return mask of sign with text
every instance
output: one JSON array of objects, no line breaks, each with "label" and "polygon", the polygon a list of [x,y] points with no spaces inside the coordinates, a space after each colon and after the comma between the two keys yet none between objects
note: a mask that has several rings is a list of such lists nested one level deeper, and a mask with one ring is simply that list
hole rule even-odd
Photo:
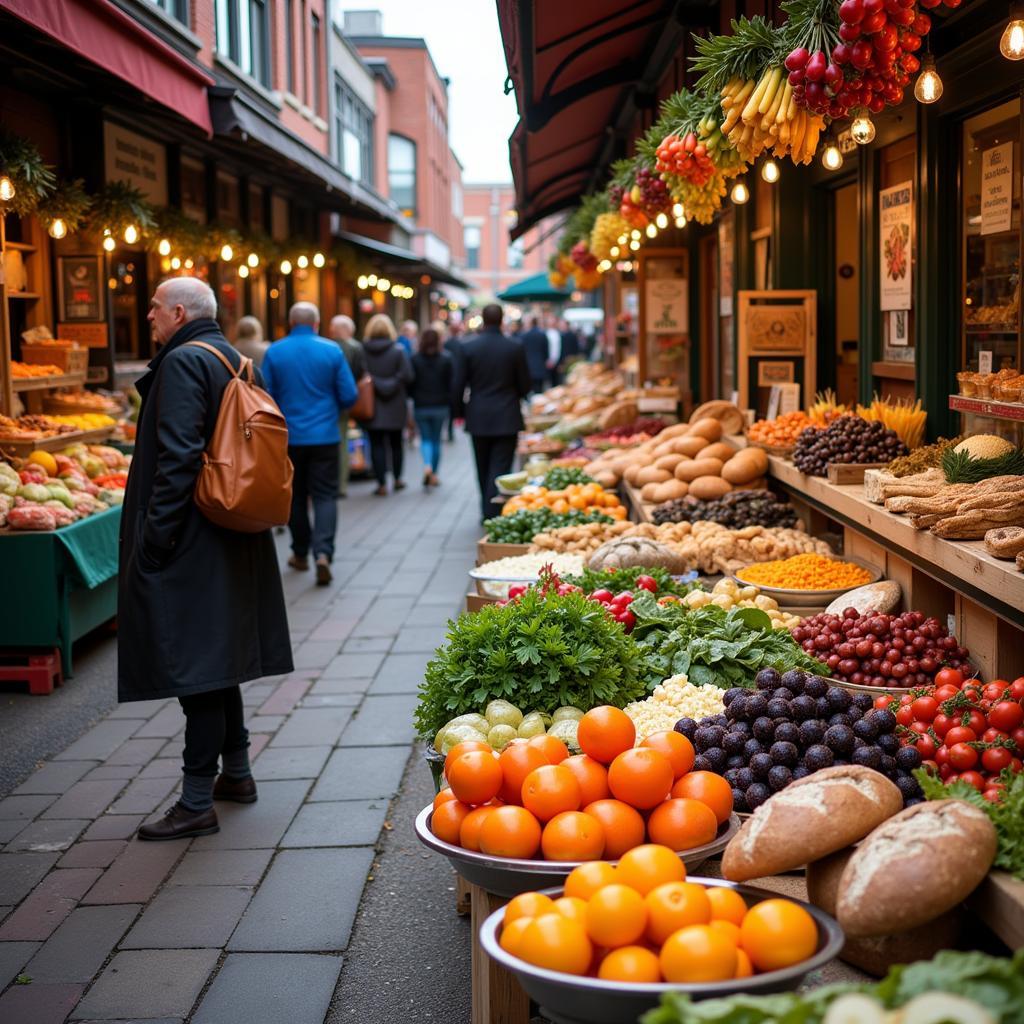
[{"label": "sign with text", "polygon": [[647,331],[652,334],[684,334],[688,332],[688,282],[686,278],[647,278],[645,295],[647,324]]},{"label": "sign with text", "polygon": [[1013,179],[1013,141],[982,151],[981,207],[981,221],[980,234],[985,235],[1010,230],[1012,213],[1014,184]]},{"label": "sign with text", "polygon": [[908,181],[879,192],[879,238],[881,251],[880,270],[880,307],[882,311],[912,309],[912,261],[913,183]]},{"label": "sign with text", "polygon": [[108,348],[108,330],[107,323],[58,323],[57,328],[60,338],[75,341],[81,346],[87,348]]},{"label": "sign with text", "polygon": [[166,205],[168,200],[167,183],[166,147],[162,144],[151,140],[130,130],[109,122],[104,122],[105,177],[107,182],[119,181],[127,183],[140,190],[150,203],[161,206]]}]

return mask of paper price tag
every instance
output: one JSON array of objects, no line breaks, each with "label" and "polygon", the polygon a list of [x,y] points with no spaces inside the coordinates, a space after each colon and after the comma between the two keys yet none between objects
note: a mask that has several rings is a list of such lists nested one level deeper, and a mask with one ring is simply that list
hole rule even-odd
[{"label": "paper price tag", "polygon": [[991,350],[981,350],[979,353],[979,373],[984,374],[988,374],[993,372],[993,354]]}]

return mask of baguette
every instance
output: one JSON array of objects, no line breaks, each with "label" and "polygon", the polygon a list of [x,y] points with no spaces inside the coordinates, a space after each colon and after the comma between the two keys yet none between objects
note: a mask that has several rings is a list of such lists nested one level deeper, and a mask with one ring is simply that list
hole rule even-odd
[{"label": "baguette", "polygon": [[977,510],[945,518],[930,528],[932,533],[945,539],[972,540],[982,539],[988,530],[1001,524],[1014,525],[1024,524],[1024,505],[1019,505],[1013,509]]},{"label": "baguette", "polygon": [[941,514],[933,514],[923,515],[914,514],[909,516],[909,520],[913,528],[917,530],[924,530],[942,521],[945,517]]}]

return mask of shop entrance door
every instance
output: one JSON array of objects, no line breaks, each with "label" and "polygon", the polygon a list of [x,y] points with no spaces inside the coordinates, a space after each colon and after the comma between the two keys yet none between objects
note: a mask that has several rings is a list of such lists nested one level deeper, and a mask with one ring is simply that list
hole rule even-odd
[{"label": "shop entrance door", "polygon": [[833,258],[834,320],[833,324],[836,373],[836,391],[839,402],[850,405],[857,401],[859,384],[858,357],[860,333],[860,222],[858,214],[858,185],[854,182],[832,191]]}]

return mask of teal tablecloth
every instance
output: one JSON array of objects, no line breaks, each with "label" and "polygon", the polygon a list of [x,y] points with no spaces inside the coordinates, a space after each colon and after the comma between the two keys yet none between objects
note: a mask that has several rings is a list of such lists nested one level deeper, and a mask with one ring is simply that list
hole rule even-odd
[{"label": "teal tablecloth", "polygon": [[9,531],[0,535],[0,648],[60,647],[64,675],[72,675],[71,649],[73,641],[117,615],[118,539],[121,511],[118,506],[53,532]]}]

